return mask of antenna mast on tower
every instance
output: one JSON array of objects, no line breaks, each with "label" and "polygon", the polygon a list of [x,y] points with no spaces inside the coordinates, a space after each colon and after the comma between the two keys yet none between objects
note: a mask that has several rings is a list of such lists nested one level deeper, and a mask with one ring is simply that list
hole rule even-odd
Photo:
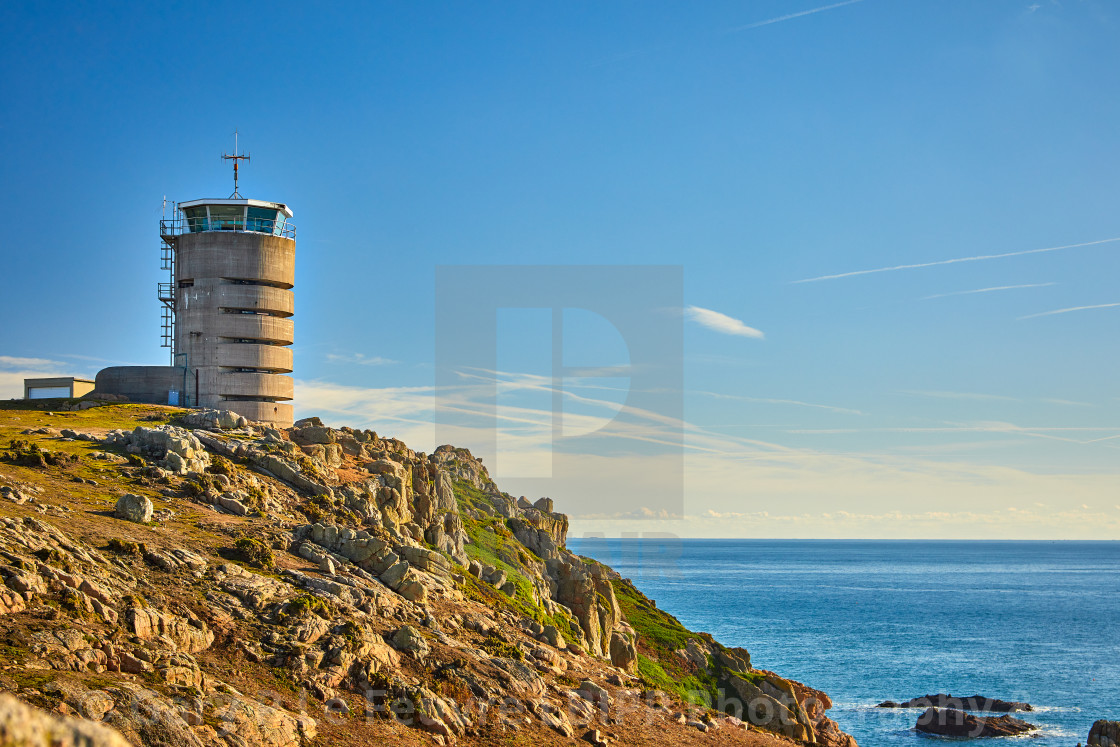
[{"label": "antenna mast on tower", "polygon": [[238,154],[238,133],[235,129],[235,146],[233,154],[227,154],[223,153],[222,160],[232,160],[234,168],[234,191],[230,198],[242,198],[238,191],[238,180],[239,160],[249,161],[250,157],[248,153],[242,154]]}]

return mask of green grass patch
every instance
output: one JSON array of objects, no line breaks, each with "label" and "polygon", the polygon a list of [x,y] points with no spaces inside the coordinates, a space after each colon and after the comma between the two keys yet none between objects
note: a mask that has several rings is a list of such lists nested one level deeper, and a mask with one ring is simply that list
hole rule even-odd
[{"label": "green grass patch", "polygon": [[729,672],[728,675],[748,682],[757,687],[767,676],[761,672],[755,671],[745,673],[735,672]]},{"label": "green grass patch", "polygon": [[72,404],[75,400],[39,400],[33,401],[17,400],[0,402],[0,425],[12,425],[16,418],[22,427],[43,425],[56,428],[69,428],[80,431],[86,428],[101,428],[131,430],[137,425],[144,424],[151,425],[159,423],[144,420],[154,414],[168,417],[188,411],[181,408],[142,404],[119,404],[100,406],[78,411],[63,411],[62,407]]},{"label": "green grass patch", "polygon": [[719,674],[709,661],[708,672],[675,653],[686,648],[689,638],[711,643],[710,635],[690,632],[673,616],[659,609],[629,581],[624,580],[611,580],[621,612],[638,634],[638,674],[646,687],[674,694],[687,702],[707,706],[718,701]]},{"label": "green grass patch", "polygon": [[675,617],[659,609],[627,580],[613,580],[612,585],[620,608],[624,616],[639,634],[639,638],[650,645],[662,650],[675,651],[685,648],[688,640],[702,637],[686,629]]},{"label": "green grass patch", "polygon": [[464,527],[470,541],[465,547],[468,557],[484,566],[491,565],[504,571],[508,580],[515,586],[512,598],[468,574],[461,589],[467,597],[493,607],[508,609],[521,616],[536,620],[543,625],[554,625],[567,640],[578,640],[583,637],[575,621],[565,613],[551,614],[536,600],[534,587],[531,581],[530,563],[534,563],[534,556],[512,536],[503,517],[489,516],[479,519],[472,518],[470,514],[476,512],[490,513],[495,510],[487,494],[464,481],[455,481],[453,485]]}]

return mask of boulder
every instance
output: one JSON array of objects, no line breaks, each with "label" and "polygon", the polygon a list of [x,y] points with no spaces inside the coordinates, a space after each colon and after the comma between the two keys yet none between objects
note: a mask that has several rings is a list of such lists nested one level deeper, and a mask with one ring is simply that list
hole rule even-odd
[{"label": "boulder", "polygon": [[407,546],[399,548],[400,555],[412,565],[431,574],[447,577],[451,572],[451,566],[447,559],[440,553],[426,548]]},{"label": "boulder", "polygon": [[152,520],[154,509],[152,501],[148,497],[132,494],[125,494],[118,499],[114,511],[114,517],[137,523],[146,523]]},{"label": "boulder", "polygon": [[417,659],[423,659],[430,653],[430,647],[420,631],[412,626],[406,625],[396,631],[390,640],[390,644],[398,650],[413,654]]},{"label": "boulder", "polygon": [[316,721],[307,717],[297,717],[279,708],[272,707],[240,695],[223,693],[211,697],[212,704],[219,715],[220,725],[228,745],[244,745],[248,747],[298,747],[314,738],[316,731]]},{"label": "boulder", "polygon": [[759,672],[748,675],[733,672],[726,681],[743,707],[742,719],[756,726],[798,740],[810,742],[815,741],[815,729],[798,701],[792,685],[787,681],[774,675]]},{"label": "boulder", "polygon": [[585,564],[577,560],[571,563],[560,560],[550,560],[547,565],[550,576],[556,584],[554,599],[569,608],[584,634],[586,646],[594,656],[610,656],[610,644],[612,633],[622,618],[611,582],[606,576],[601,566]]},{"label": "boulder", "polygon": [[334,431],[328,427],[312,425],[309,425],[292,430],[292,438],[298,442],[309,444],[332,444],[336,442]]},{"label": "boulder", "polygon": [[102,690],[90,690],[78,682],[63,679],[52,682],[43,687],[43,692],[49,695],[59,697],[65,705],[73,710],[75,714],[94,721],[102,721],[106,714],[116,706],[112,697],[106,692]]},{"label": "boulder", "polygon": [[531,712],[536,716],[546,725],[565,737],[571,738],[575,732],[564,710],[544,700],[531,701],[527,703]]},{"label": "boulder", "polygon": [[612,634],[610,645],[610,656],[613,666],[628,672],[635,672],[637,668],[637,659],[636,636],[629,631],[615,630]]},{"label": "boulder", "polygon": [[1097,720],[1092,726],[1086,743],[1088,747],[1117,747],[1120,743],[1120,721]]},{"label": "boulder", "polygon": [[55,716],[25,704],[10,694],[4,693],[0,695],[0,745],[9,745],[16,747],[129,747],[129,742],[116,731],[88,720]]},{"label": "boulder", "polygon": [[563,636],[557,628],[553,625],[549,624],[544,626],[542,632],[539,637],[545,642],[557,649],[564,650],[567,644]]},{"label": "boulder", "polygon": [[499,587],[506,582],[507,578],[505,571],[492,565],[485,565],[482,570],[481,579],[492,586]]},{"label": "boulder", "polygon": [[143,455],[159,461],[160,465],[177,474],[184,475],[191,471],[204,472],[210,464],[210,456],[198,438],[188,430],[175,426],[163,425],[153,428],[138,426],[131,432],[114,431],[107,435],[103,442],[109,445],[124,446],[131,453]]},{"label": "boulder", "polygon": [[568,517],[562,514],[544,513],[530,506],[521,512],[520,516],[510,518],[508,525],[515,538],[543,560],[558,558],[560,549],[565,546],[568,527]]},{"label": "boulder", "polygon": [[190,412],[182,416],[181,420],[188,426],[213,430],[227,430],[245,427],[249,422],[245,417],[228,410],[210,409],[203,409]]},{"label": "boulder", "polygon": [[606,689],[589,680],[583,680],[580,684],[577,694],[584,699],[597,705],[604,713],[609,711],[611,700],[609,693]]},{"label": "boulder", "polygon": [[955,709],[942,709],[930,707],[918,719],[915,727],[918,732],[953,738],[980,738],[1014,736],[1037,730],[1037,726],[1007,715],[996,717],[980,717]]},{"label": "boulder", "polygon": [[127,628],[131,634],[142,640],[150,640],[161,637],[171,641],[182,651],[193,654],[207,649],[214,641],[216,635],[201,621],[192,621],[151,608],[141,607],[130,607],[124,615]]},{"label": "boulder", "polygon": [[[203,747],[202,741],[194,734],[181,711],[155,691],[133,685],[124,685],[119,692],[118,706],[106,716],[106,722],[128,737],[131,742],[149,747]],[[201,723],[201,714],[196,711],[194,715]]]}]

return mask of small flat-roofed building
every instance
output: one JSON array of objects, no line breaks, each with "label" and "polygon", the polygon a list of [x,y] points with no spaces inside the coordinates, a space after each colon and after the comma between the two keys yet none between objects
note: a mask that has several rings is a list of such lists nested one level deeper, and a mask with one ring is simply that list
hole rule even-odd
[{"label": "small flat-roofed building", "polygon": [[79,398],[94,390],[94,380],[72,377],[53,377],[51,378],[38,378],[24,379],[24,399],[29,400],[55,398]]}]

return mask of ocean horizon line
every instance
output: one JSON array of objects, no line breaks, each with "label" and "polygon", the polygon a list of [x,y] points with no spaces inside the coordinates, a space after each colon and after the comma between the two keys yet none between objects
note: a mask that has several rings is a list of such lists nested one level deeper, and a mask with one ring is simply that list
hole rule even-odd
[{"label": "ocean horizon line", "polygon": [[695,537],[671,535],[656,535],[633,537],[591,535],[586,537],[569,537],[569,543],[614,541],[662,543],[676,540],[696,542],[778,542],[881,543],[885,544],[912,543],[956,543],[1059,544],[1119,544],[1120,539],[1079,539],[1057,538],[1053,539],[1027,538],[825,538],[806,537],[802,538],[772,537]]}]

